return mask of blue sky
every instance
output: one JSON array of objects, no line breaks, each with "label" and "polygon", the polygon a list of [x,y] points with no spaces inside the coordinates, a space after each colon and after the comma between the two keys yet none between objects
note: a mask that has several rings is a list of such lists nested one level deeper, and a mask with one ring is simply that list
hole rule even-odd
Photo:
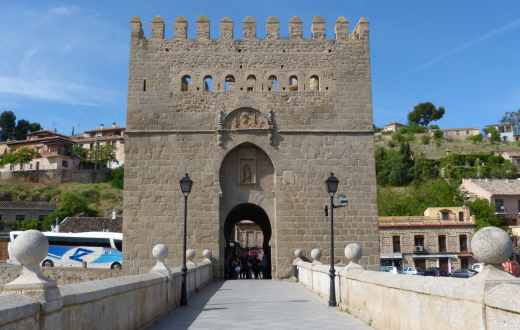
[{"label": "blue sky", "polygon": [[334,22],[337,16],[346,16],[353,26],[362,15],[370,20],[375,123],[380,126],[389,121],[406,121],[406,115],[418,102],[429,101],[447,108],[447,115],[438,123],[444,127],[480,127],[498,120],[503,112],[520,109],[520,4],[519,0],[487,1],[452,0],[424,1],[381,1],[353,0],[349,1],[307,0],[212,1],[208,0],[179,1],[175,0],[137,1],[126,0],[54,1],[3,1],[0,17],[2,24],[0,74],[0,109],[14,110],[18,117],[40,122],[44,127],[70,133],[73,126],[80,131],[117,121],[121,126],[125,123],[129,35],[129,21],[134,14],[140,16],[148,33],[152,16],[161,15],[167,22],[167,36],[171,35],[171,24],[176,16],[183,15],[190,19],[192,34],[196,16],[205,15],[211,17],[213,33],[218,34],[217,23],[222,16],[231,16],[237,24],[245,16],[257,16],[258,35],[263,35],[265,18],[272,15],[280,17],[283,35],[287,33],[287,22],[292,15],[302,16],[308,33],[312,16],[319,15],[327,19],[329,36],[332,36]]}]

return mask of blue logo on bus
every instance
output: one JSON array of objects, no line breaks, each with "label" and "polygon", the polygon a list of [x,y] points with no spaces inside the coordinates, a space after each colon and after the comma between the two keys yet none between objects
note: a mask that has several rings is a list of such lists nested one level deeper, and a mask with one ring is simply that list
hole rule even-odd
[{"label": "blue logo on bus", "polygon": [[82,248],[78,248],[74,253],[73,255],[68,258],[79,262],[83,262],[83,260],[81,258],[87,255],[94,253],[94,251]]}]

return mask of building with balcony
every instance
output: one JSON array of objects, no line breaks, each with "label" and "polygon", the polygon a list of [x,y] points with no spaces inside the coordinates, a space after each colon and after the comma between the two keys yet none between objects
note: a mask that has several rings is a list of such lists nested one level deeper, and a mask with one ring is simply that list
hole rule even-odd
[{"label": "building with balcony", "polygon": [[90,152],[95,153],[96,148],[106,145],[111,145],[114,152],[114,160],[106,165],[110,168],[115,168],[123,165],[125,160],[124,155],[125,133],[125,128],[119,127],[114,122],[111,127],[107,128],[102,125],[97,129],[86,131],[79,135],[72,136],[71,138],[74,142]]},{"label": "building with balcony", "polygon": [[469,243],[475,230],[475,222],[467,207],[444,207],[440,208],[430,208],[426,209],[423,216],[411,216],[379,217],[380,250],[381,266],[395,266],[399,269],[409,266],[413,267],[420,272],[432,267],[437,267],[448,273],[461,268],[469,268],[473,261]]},{"label": "building with balcony", "polygon": [[34,171],[39,170],[48,170],[77,169],[80,160],[72,155],[72,147],[74,143],[69,137],[58,133],[47,130],[41,130],[27,134],[27,139],[19,141],[6,141],[3,154],[7,152],[13,152],[25,148],[38,152],[39,157],[35,158],[26,164],[12,165],[7,165],[0,167],[0,172]]},{"label": "building with balcony", "polygon": [[520,180],[502,179],[463,179],[459,189],[466,194],[471,199],[479,198],[488,200],[494,206],[497,215],[504,218],[509,226],[514,226],[519,224],[518,217],[520,213]]}]

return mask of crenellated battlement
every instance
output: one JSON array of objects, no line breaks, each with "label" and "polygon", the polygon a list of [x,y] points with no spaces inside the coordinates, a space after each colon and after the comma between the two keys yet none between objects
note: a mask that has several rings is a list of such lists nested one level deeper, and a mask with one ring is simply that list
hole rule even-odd
[{"label": "crenellated battlement", "polygon": [[[264,39],[269,40],[285,39],[304,40],[304,33],[303,22],[300,17],[295,16],[290,19],[288,27],[289,32],[287,38],[283,38],[280,34],[280,21],[277,17],[271,16],[267,18],[265,30],[266,34],[262,37],[257,36],[257,22],[254,17],[248,16],[241,21],[241,29],[240,40],[247,41]],[[198,41],[205,42],[214,40],[223,41],[231,41],[235,40],[234,31],[234,21],[229,17],[225,17],[220,20],[219,25],[219,35],[218,39],[212,38],[211,29],[211,20],[206,16],[199,16],[196,20],[196,34],[193,39]],[[349,21],[342,16],[337,18],[334,27],[334,40],[341,41],[368,39],[368,20],[362,16],[352,31],[349,31]],[[151,23],[151,35],[147,38],[144,33],[140,17],[134,16],[131,21],[132,38],[139,39],[165,39],[165,21],[159,16],[155,16]],[[311,40],[327,40],[326,22],[324,18],[316,15],[312,20],[311,27]],[[177,17],[173,25],[173,40],[189,40],[188,29],[189,23],[187,19],[182,17]]]}]

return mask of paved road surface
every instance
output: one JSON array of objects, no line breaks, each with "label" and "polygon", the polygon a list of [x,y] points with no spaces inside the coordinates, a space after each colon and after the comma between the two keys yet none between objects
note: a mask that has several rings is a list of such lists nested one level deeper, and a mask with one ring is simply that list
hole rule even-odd
[{"label": "paved road surface", "polygon": [[347,314],[327,306],[326,302],[297,283],[269,280],[234,280],[236,281],[215,282],[190,298],[188,307],[178,307],[150,328],[154,330],[163,329],[210,329],[214,330],[251,329],[273,330],[292,329],[309,329],[326,330],[333,329],[366,330],[371,328]]}]

